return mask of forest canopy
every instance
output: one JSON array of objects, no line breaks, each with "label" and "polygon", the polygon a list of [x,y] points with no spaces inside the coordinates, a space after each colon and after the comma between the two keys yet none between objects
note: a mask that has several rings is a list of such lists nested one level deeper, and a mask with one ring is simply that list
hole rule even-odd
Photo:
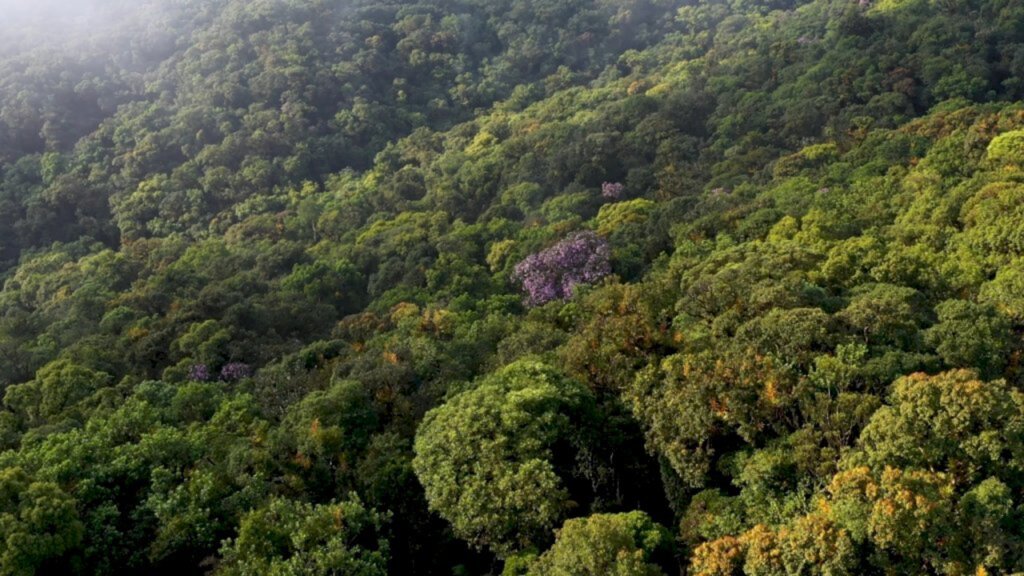
[{"label": "forest canopy", "polygon": [[705,575],[1010,574],[1024,570],[1024,8],[1014,0],[210,0],[39,2],[0,1],[0,419],[0,574]]}]

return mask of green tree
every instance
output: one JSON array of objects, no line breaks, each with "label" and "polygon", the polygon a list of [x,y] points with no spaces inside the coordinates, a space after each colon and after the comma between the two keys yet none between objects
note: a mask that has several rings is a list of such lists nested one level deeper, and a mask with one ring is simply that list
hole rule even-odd
[{"label": "green tree", "polygon": [[938,322],[926,332],[926,340],[935,347],[939,355],[948,366],[956,368],[975,368],[982,378],[994,378],[1002,375],[1012,344],[1013,335],[1009,320],[991,306],[963,300],[947,300],[936,306]]},{"label": "green tree", "polygon": [[948,472],[959,486],[972,485],[988,477],[995,477],[1015,487],[1021,481],[1016,470],[1024,465],[1024,397],[1001,380],[986,382],[979,380],[976,373],[966,370],[956,370],[933,376],[916,374],[899,379],[893,385],[889,404],[876,412],[861,434],[858,443],[858,450],[848,455],[851,463],[864,463],[878,471],[887,466]]},{"label": "green tree", "polygon": [[460,393],[426,415],[417,433],[413,466],[425,490],[430,507],[451,523],[456,535],[477,546],[488,547],[502,556],[547,542],[551,531],[572,507],[565,479],[572,466],[572,446],[586,425],[592,399],[586,389],[550,367],[535,361],[521,360],[483,378],[468,391]]},{"label": "green tree", "polygon": [[76,406],[104,387],[110,385],[110,375],[78,365],[68,360],[57,360],[46,365],[37,372],[36,378],[27,383],[9,387],[4,397],[4,404],[25,420],[26,424],[31,427],[53,422],[64,416],[82,419],[81,412],[75,413]]},{"label": "green tree", "polygon": [[780,416],[792,399],[793,386],[790,374],[780,369],[768,358],[750,353],[725,353],[720,356],[709,352],[695,355],[681,354],[668,357],[657,366],[650,366],[640,371],[624,396],[644,428],[649,448],[664,456],[686,485],[693,488],[705,487],[718,451],[729,445],[735,446],[735,438],[754,443],[773,427],[783,427],[785,422]]},{"label": "green tree", "polygon": [[278,429],[277,443],[283,460],[295,462],[299,471],[313,483],[305,488],[314,492],[319,485],[330,487],[352,483],[355,467],[377,424],[378,418],[367,391],[359,381],[343,380],[332,383],[329,389],[314,391],[288,409]]},{"label": "green tree", "polygon": [[982,285],[979,294],[979,301],[993,306],[1016,326],[1024,325],[1024,260],[1018,259],[1000,268],[992,280]]},{"label": "green tree", "polygon": [[0,473],[0,540],[3,544],[3,549],[0,553],[0,572],[14,576],[29,576],[48,569],[54,569],[68,561],[68,556],[80,546],[84,533],[84,527],[78,516],[75,500],[54,483],[34,480],[21,468],[7,468]]},{"label": "green tree", "polygon": [[384,576],[387,572],[389,545],[383,534],[384,515],[367,508],[357,499],[318,505],[277,498],[243,516],[239,525],[238,536],[225,542],[221,550],[223,561],[215,573],[234,576],[270,575],[275,576],[324,576],[336,574],[359,576]]},{"label": "green tree", "polygon": [[672,539],[668,531],[654,522],[643,512],[636,511],[627,513],[609,514],[596,514],[588,517],[568,520],[557,532],[555,543],[529,568],[529,574],[540,576],[657,576],[671,573]]}]

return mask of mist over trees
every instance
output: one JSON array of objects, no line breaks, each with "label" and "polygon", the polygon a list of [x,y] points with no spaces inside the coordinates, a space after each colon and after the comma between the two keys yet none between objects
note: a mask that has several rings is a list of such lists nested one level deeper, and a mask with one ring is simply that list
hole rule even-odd
[{"label": "mist over trees", "polygon": [[1011,0],[794,0],[710,2],[699,0],[217,0],[0,2],[0,574],[381,574],[626,575],[1007,574],[1024,571],[1024,394],[1024,228],[1024,7]]}]

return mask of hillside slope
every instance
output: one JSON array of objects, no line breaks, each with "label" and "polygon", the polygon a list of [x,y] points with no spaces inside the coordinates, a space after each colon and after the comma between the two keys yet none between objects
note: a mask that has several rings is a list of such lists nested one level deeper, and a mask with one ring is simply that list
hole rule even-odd
[{"label": "hillside slope", "polygon": [[1022,572],[1024,235],[1024,9],[1011,0],[830,0],[751,2],[554,0],[371,2],[184,0],[146,4],[98,0],[44,29],[38,13],[16,14],[0,44],[0,307],[0,573],[437,574],[964,574]]}]

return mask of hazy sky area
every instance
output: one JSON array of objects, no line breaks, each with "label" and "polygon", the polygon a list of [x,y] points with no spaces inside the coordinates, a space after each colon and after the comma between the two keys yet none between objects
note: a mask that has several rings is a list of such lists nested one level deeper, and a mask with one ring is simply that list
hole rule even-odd
[{"label": "hazy sky area", "polygon": [[131,32],[126,27],[127,22],[151,10],[147,5],[172,4],[168,1],[150,0],[129,1],[125,0],[0,0],[0,49],[20,51],[29,50],[42,46],[53,47],[109,37],[111,32]]},{"label": "hazy sky area", "polygon": [[111,5],[115,3],[99,0],[0,0],[0,10],[2,14],[5,27],[14,24],[18,25],[23,24],[43,25],[61,23],[87,23],[95,20],[103,10],[103,5]]},{"label": "hazy sky area", "polygon": [[49,45],[59,44],[71,38],[78,38],[82,32],[97,28],[104,19],[100,5],[103,1],[59,0],[0,0],[0,46],[6,50],[23,50],[35,48],[42,43]]}]

